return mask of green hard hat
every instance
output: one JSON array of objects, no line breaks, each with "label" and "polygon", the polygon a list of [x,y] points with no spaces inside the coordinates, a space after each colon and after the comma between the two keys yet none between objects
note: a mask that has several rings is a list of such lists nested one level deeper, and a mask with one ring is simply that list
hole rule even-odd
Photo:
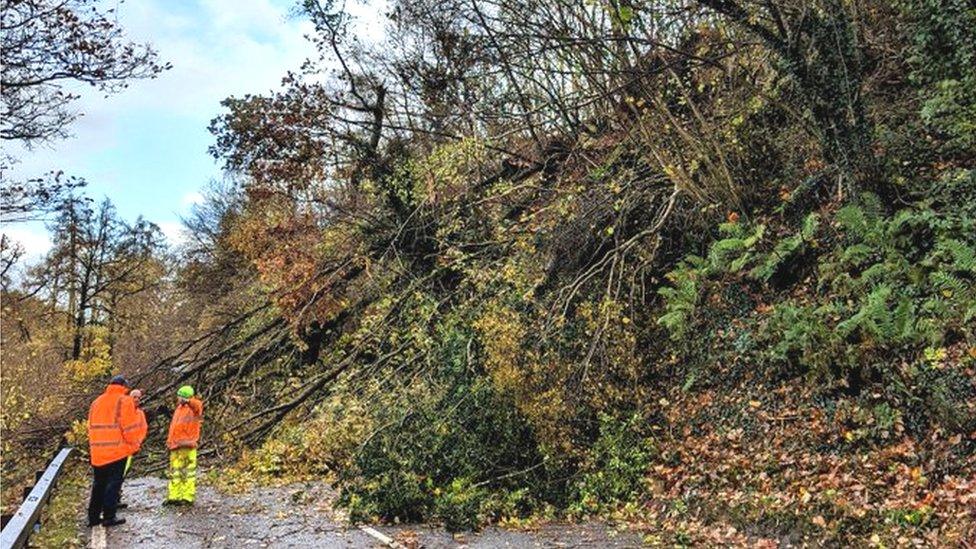
[{"label": "green hard hat", "polygon": [[194,396],[194,389],[188,385],[184,385],[178,389],[177,394],[179,397],[188,399]]}]

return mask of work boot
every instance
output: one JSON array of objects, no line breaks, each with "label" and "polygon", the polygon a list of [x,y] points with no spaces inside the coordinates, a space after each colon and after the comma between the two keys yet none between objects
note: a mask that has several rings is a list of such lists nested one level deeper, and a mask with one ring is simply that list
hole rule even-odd
[{"label": "work boot", "polygon": [[171,499],[165,499],[163,503],[164,506],[174,506],[179,505],[181,504],[181,500]]},{"label": "work boot", "polygon": [[103,520],[99,519],[94,521],[89,520],[88,524],[86,525],[90,528],[94,528],[92,527],[98,526],[102,524],[102,521]]},{"label": "work boot", "polygon": [[106,527],[110,527],[120,525],[126,523],[126,519],[122,518],[114,518],[110,519],[105,519],[101,524]]}]

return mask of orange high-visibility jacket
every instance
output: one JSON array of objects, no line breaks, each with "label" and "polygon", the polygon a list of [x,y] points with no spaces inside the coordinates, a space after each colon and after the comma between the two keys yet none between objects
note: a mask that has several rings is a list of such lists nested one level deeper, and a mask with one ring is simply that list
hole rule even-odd
[{"label": "orange high-visibility jacket", "polygon": [[202,420],[203,406],[202,401],[194,397],[190,399],[185,403],[179,405],[175,411],[170,425],[167,443],[167,447],[171,450],[182,448],[196,448],[199,440]]},{"label": "orange high-visibility jacket", "polygon": [[104,393],[94,400],[90,408],[88,420],[88,433],[90,452],[90,461],[93,466],[101,466],[127,457],[139,451],[141,441],[137,436],[141,421],[136,411],[134,400],[126,394],[128,389],[122,385],[112,384],[107,387]]},{"label": "orange high-visibility jacket", "polygon": [[138,423],[138,428],[134,429],[135,437],[140,446],[146,439],[148,432],[148,425],[145,413],[142,409],[137,407],[136,410],[139,422]]}]

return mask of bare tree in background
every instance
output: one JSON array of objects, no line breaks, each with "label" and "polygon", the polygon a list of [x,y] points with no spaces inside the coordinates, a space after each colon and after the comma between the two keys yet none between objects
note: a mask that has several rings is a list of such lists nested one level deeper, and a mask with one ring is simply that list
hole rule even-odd
[{"label": "bare tree in background", "polygon": [[87,84],[107,94],[125,89],[129,80],[154,77],[170,66],[158,61],[156,52],[147,45],[128,42],[117,22],[114,8],[102,11],[97,0],[3,0],[0,21],[2,36],[2,82],[3,122],[0,135],[4,140],[18,140],[30,146],[40,141],[67,137],[69,124],[79,116],[70,106],[80,96],[68,87],[73,83]]},{"label": "bare tree in background", "polygon": [[[71,123],[82,114],[72,107],[80,96],[79,91],[86,84],[106,95],[122,91],[132,79],[153,78],[171,66],[167,63],[161,63],[155,51],[148,45],[128,41],[116,18],[117,7],[104,9],[98,0],[1,0],[0,5],[0,78],[2,110],[0,114],[0,140],[22,144],[29,149],[38,144],[68,137]],[[75,186],[55,174],[25,182],[12,180],[5,174],[16,159],[5,153],[2,163],[2,214],[6,222],[22,220],[31,212],[48,210]]]},{"label": "bare tree in background", "polygon": [[140,218],[133,224],[128,224],[118,218],[114,206],[106,200],[95,210],[87,200],[71,199],[63,202],[59,209],[57,218],[50,228],[57,239],[44,264],[37,269],[37,286],[47,288],[52,301],[65,309],[72,332],[72,345],[71,358],[76,360],[81,354],[85,327],[93,322],[113,327],[120,300],[142,293],[160,282],[160,275],[155,268],[163,248],[163,238],[157,226]]}]

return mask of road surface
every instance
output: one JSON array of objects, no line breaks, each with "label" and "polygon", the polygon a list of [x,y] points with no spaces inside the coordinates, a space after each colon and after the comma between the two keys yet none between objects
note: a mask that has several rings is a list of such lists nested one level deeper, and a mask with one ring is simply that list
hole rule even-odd
[{"label": "road surface", "polygon": [[380,538],[393,538],[399,547],[436,549],[447,548],[545,547],[625,548],[641,546],[640,536],[632,533],[616,533],[602,524],[565,525],[552,524],[527,532],[489,528],[477,533],[453,535],[441,529],[421,526],[372,526],[372,534],[346,521],[333,507],[335,493],[325,483],[302,483],[283,486],[261,487],[239,494],[227,494],[205,484],[199,486],[196,506],[186,508],[161,506],[166,493],[166,481],[160,478],[143,477],[126,480],[123,499],[130,507],[119,512],[128,522],[118,527],[92,529],[89,534],[90,547],[97,549],[110,548],[203,548],[232,547],[239,549],[272,547],[359,548],[387,547]]}]

